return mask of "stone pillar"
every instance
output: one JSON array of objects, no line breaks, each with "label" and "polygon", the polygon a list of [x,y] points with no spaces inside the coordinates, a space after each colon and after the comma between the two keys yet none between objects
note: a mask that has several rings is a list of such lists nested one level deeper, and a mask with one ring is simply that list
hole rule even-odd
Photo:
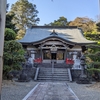
[{"label": "stone pillar", "polygon": [[34,51],[31,51],[30,58],[27,60],[29,60],[32,65],[33,63],[33,61],[35,57]]},{"label": "stone pillar", "polygon": [[1,100],[1,88],[2,80],[2,76],[3,62],[3,54],[4,40],[4,33],[5,25],[5,21],[6,7],[6,0],[0,0],[0,100]]},{"label": "stone pillar", "polygon": [[5,21],[6,7],[6,2],[8,1],[4,0],[0,0],[0,100],[1,100],[1,90],[2,80],[2,76],[3,62],[3,53],[4,39],[4,33],[5,25]]},{"label": "stone pillar", "polygon": [[33,61],[35,57],[35,54],[31,54],[31,62],[33,65]]},{"label": "stone pillar", "polygon": [[84,68],[86,64],[85,61],[85,57],[84,54],[81,58],[80,62],[82,63],[80,63],[81,67],[81,77],[86,77],[86,76],[84,72],[85,68]]}]

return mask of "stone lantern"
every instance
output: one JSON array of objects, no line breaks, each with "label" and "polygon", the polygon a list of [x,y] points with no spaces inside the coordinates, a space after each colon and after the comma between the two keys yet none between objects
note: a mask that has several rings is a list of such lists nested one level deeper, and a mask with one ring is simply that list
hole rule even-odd
[{"label": "stone lantern", "polygon": [[78,79],[77,82],[77,83],[82,84],[89,84],[90,82],[90,81],[87,77],[86,73],[85,72],[86,66],[86,62],[85,61],[86,57],[83,55],[80,59],[81,72],[81,74]]}]

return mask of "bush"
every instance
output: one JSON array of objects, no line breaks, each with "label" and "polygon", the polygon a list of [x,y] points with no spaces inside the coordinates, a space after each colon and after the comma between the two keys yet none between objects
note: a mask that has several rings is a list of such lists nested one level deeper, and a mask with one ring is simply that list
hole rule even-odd
[{"label": "bush", "polygon": [[96,81],[100,81],[100,62],[93,62],[90,64],[88,64],[88,66],[87,70],[90,76],[92,76],[92,79],[93,77]]},{"label": "bush", "polygon": [[16,34],[12,29],[6,28],[5,31],[5,40],[7,41],[11,40],[15,40]]},{"label": "bush", "polygon": [[21,68],[21,62],[25,61],[24,54],[25,53],[23,47],[22,49],[22,45],[16,41],[14,40],[10,40],[12,41],[6,41],[4,44],[4,66],[3,70],[4,76],[8,75],[6,74],[13,70],[20,70]]}]

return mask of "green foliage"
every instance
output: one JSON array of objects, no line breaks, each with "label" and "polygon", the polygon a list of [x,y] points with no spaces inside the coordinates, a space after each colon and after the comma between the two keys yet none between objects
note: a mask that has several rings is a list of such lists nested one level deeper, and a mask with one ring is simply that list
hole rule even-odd
[{"label": "green foliage", "polygon": [[100,53],[99,49],[100,51],[100,46],[96,45],[94,46],[90,46],[90,48],[88,50],[87,58],[88,57],[92,60],[89,61],[88,59],[87,64],[88,67],[87,70],[88,71],[91,76],[92,74],[92,76],[96,81],[100,81],[99,79],[100,77],[99,78],[100,68]]},{"label": "green foliage", "polygon": [[96,43],[99,45],[100,45],[100,40]]},{"label": "green foliage", "polygon": [[87,71],[88,71],[90,75],[94,75],[94,73],[95,73],[99,74],[100,72],[100,62],[93,62],[89,64],[88,65]]},{"label": "green foliage", "polygon": [[18,42],[14,40],[10,40],[12,41],[5,41],[4,46],[4,65],[3,72],[5,77],[9,71],[10,72],[12,70],[20,70],[21,68],[21,62],[25,61],[24,54],[25,53],[23,49],[21,44]]},{"label": "green foliage", "polygon": [[97,34],[99,33],[92,31],[94,32],[86,32],[85,31],[84,36],[89,40],[99,41],[100,39],[100,34]]},{"label": "green foliage", "polygon": [[19,31],[15,28],[15,24],[12,23],[12,20],[14,16],[14,14],[9,14],[8,10],[9,6],[9,4],[7,4],[6,7],[6,20],[5,27],[8,28],[9,28],[16,32]]},{"label": "green foliage", "polygon": [[13,14],[14,16],[12,20],[13,24],[15,24],[16,29],[21,30],[25,30],[30,27],[37,24],[39,22],[39,18],[37,17],[38,11],[36,9],[36,5],[29,2],[27,1],[29,0],[19,0],[14,4],[12,5],[11,10],[9,13],[9,14]]},{"label": "green foliage", "polygon": [[89,57],[93,62],[94,60],[94,64],[96,61],[96,63],[100,61],[100,50],[99,52],[100,46],[95,47],[97,46],[91,46],[89,47],[88,48],[88,54],[85,56]]},{"label": "green foliage", "polygon": [[59,17],[59,19],[57,20],[53,20],[55,21],[48,24],[45,24],[45,26],[67,26],[68,25],[67,18],[63,17]]},{"label": "green foliage", "polygon": [[98,32],[100,32],[100,22],[98,22],[97,24],[96,22],[96,27]]},{"label": "green foliage", "polygon": [[6,28],[5,31],[5,40],[7,41],[11,40],[15,40],[16,36],[16,34],[12,29],[8,28]]},{"label": "green foliage", "polygon": [[88,53],[92,54],[91,53],[95,55],[96,54],[98,53],[99,55],[100,46],[97,44],[93,45],[89,45],[87,46],[88,50]]},{"label": "green foliage", "polygon": [[95,68],[91,68],[86,70],[88,71],[88,72],[92,74],[96,72],[99,73],[100,73],[100,69]]},{"label": "green foliage", "polygon": [[15,28],[15,24],[12,23],[12,20],[14,16],[14,14],[11,14],[7,13],[6,16],[6,20],[5,27],[8,28],[9,28],[16,32],[19,31]]},{"label": "green foliage", "polygon": [[94,61],[98,61],[96,60],[100,59],[100,57],[96,56],[93,55],[95,54],[91,54],[87,56],[89,57]]}]

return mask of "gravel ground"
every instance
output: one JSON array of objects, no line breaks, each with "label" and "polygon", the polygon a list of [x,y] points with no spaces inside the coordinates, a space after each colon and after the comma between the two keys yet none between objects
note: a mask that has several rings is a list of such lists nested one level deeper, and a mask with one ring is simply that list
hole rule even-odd
[{"label": "gravel ground", "polygon": [[29,91],[30,93],[31,88],[32,90],[33,88],[38,82],[31,81],[29,82],[15,82],[7,81],[3,81],[2,90],[2,96],[1,94],[2,98],[1,100],[21,100],[26,96]]},{"label": "gravel ground", "polygon": [[80,100],[100,100],[100,83],[84,84],[80,84],[74,83],[76,82],[70,83],[68,81],[67,85],[68,84],[76,95],[79,99]]},{"label": "gravel ground", "polygon": [[[31,81],[29,82],[21,82],[23,83],[19,82],[3,81],[2,90],[2,100],[22,100],[26,95],[38,82]],[[72,89],[79,99],[80,100],[100,100],[100,83],[96,84],[97,83],[89,84],[78,84],[74,82],[70,83],[71,82],[67,82],[67,83],[71,88]]]}]

